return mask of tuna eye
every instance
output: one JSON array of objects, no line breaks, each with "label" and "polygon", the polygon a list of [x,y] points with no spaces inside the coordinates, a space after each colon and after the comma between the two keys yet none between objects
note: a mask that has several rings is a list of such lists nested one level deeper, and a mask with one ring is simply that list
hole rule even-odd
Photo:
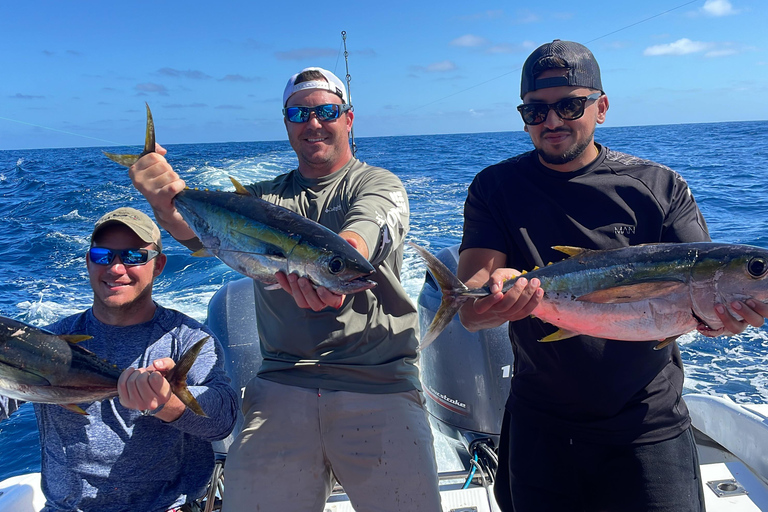
[{"label": "tuna eye", "polygon": [[747,264],[747,269],[751,277],[756,278],[760,278],[764,276],[768,270],[768,262],[764,259],[759,257],[755,257],[750,260]]},{"label": "tuna eye", "polygon": [[337,274],[344,270],[345,266],[344,258],[337,256],[330,260],[328,267],[329,271],[333,274]]}]

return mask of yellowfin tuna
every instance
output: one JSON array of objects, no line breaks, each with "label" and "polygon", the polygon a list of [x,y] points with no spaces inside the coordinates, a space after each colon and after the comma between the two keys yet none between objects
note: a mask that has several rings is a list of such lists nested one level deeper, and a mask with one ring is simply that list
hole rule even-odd
[{"label": "yellowfin tuna", "polygon": [[[607,250],[587,250],[564,246],[555,248],[572,257],[525,274],[526,279],[539,278],[544,295],[542,302],[531,314],[560,329],[540,341],[558,341],[578,334],[623,341],[663,341],[662,346],[703,324],[714,330],[723,327],[713,308],[717,302],[728,308],[731,301],[752,298],[759,301],[768,301],[768,250],[753,246],[703,243],[650,244]],[[489,295],[488,286],[470,290],[440,261],[423,248],[410,243],[424,259],[443,292],[442,302],[428,331],[421,341],[421,350],[433,342],[467,300]],[[518,277],[504,282],[502,292],[509,291]],[[736,311],[729,311],[737,318],[741,318]]]},{"label": "yellowfin tuna", "polygon": [[[118,395],[117,386],[119,377],[123,370],[117,368],[76,344],[91,337],[82,335],[58,335],[12,319],[0,317],[0,394],[15,399],[33,402],[61,405],[76,412],[84,413],[76,404],[105,400]],[[166,376],[173,393],[189,408],[198,415],[206,415],[186,385],[187,374],[209,336],[205,337],[192,346],[181,358]]]}]

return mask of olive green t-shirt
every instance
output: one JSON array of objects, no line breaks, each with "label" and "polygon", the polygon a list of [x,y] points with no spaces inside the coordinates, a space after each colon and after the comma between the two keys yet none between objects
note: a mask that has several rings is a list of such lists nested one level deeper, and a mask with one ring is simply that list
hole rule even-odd
[{"label": "olive green t-shirt", "polygon": [[368,165],[353,158],[341,169],[331,175],[317,179],[306,178],[295,170],[269,181],[256,183],[245,188],[265,200],[287,208],[319,223],[336,232],[353,231],[366,241],[376,272],[370,278],[378,283],[375,288],[347,296],[340,309],[326,308],[319,312],[299,308],[291,295],[282,290],[265,290],[262,283],[255,281],[255,303],[263,363],[259,371],[260,377],[287,385],[369,393],[389,393],[420,389],[416,359],[418,316],[413,304],[400,283],[404,239],[408,231],[409,213],[407,196],[401,181],[390,171]]}]

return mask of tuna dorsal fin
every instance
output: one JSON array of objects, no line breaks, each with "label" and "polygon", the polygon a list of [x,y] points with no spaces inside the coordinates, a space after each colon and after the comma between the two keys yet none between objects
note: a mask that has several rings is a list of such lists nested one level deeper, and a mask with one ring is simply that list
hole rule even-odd
[{"label": "tuna dorsal fin", "polygon": [[685,284],[677,281],[656,281],[623,286],[619,286],[598,290],[578,297],[578,301],[607,304],[627,303],[651,299],[659,297],[668,296],[681,291]]},{"label": "tuna dorsal fin", "polygon": [[240,183],[234,177],[230,176],[229,178],[233,184],[235,188],[235,193],[243,195],[254,195],[250,192]]},{"label": "tuna dorsal fin", "polygon": [[584,252],[588,251],[588,249],[581,248],[572,246],[553,246],[552,248],[567,255],[572,256],[576,256]]},{"label": "tuna dorsal fin", "polygon": [[86,335],[72,335],[64,334],[59,336],[60,338],[66,341],[71,344],[76,344],[81,342],[92,338],[92,336]]}]

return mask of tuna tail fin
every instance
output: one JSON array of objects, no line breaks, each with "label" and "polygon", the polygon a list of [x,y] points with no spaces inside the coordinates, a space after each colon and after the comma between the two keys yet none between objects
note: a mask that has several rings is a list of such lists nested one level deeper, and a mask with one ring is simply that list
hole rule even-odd
[{"label": "tuna tail fin", "polygon": [[418,348],[419,352],[430,345],[449,324],[466,299],[459,294],[469,290],[442,262],[425,249],[412,242],[408,242],[425,261],[430,272],[434,277],[443,294],[441,303],[429,328],[423,336]]},{"label": "tuna tail fin", "polygon": [[155,151],[156,142],[153,119],[150,109],[146,102],[147,118],[144,150],[140,155],[118,154],[103,152],[108,158],[117,163],[126,167],[130,167],[138,161],[142,157],[147,154]]},{"label": "tuna tail fin", "polygon": [[171,386],[172,392],[190,409],[199,416],[208,417],[205,413],[193,395],[188,389],[186,383],[187,375],[202,348],[211,336],[206,337],[195,343],[181,358],[170,372],[166,375],[166,379]]}]

